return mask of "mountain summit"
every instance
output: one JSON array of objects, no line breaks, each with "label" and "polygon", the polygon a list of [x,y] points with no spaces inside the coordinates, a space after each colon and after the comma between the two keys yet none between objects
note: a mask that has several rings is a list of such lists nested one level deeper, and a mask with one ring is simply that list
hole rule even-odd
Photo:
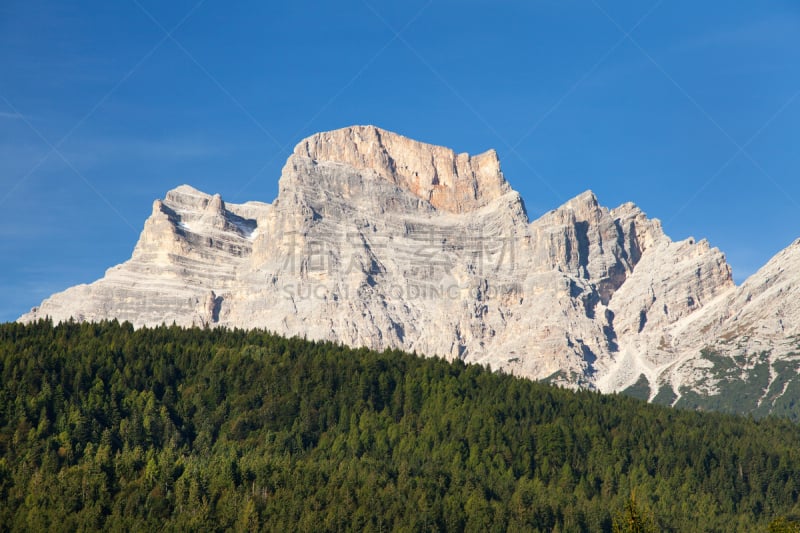
[{"label": "mountain summit", "polygon": [[283,169],[277,198],[272,204],[253,202],[236,205],[183,184],[155,203],[130,260],[109,270],[101,280],[57,293],[19,319],[26,322],[40,318],[91,320],[115,318],[140,326],[169,323],[268,329],[275,332],[380,349],[389,347],[482,363],[520,375],[611,391],[644,384],[648,398],[667,390],[673,404],[686,391],[713,394],[724,378],[710,371],[709,356],[746,359],[756,352],[770,369],[791,360],[792,336],[800,334],[800,288],[795,264],[800,262],[800,245],[794,243],[739,288],[735,286],[723,254],[703,240],[670,241],[659,224],[630,202],[608,210],[590,190],[530,223],[519,194],[506,182],[494,150],[473,156],[426,144],[371,126],[356,126],[314,135],[298,143]]},{"label": "mountain summit", "polygon": [[499,160],[494,149],[473,157],[465,153],[457,154],[451,149],[418,142],[373,126],[355,126],[329,132],[318,133],[300,142],[294,149],[294,156],[332,163],[339,163],[361,171],[371,171],[401,188],[426,201],[438,210],[454,213],[462,213],[478,209],[511,190],[501,173]]}]

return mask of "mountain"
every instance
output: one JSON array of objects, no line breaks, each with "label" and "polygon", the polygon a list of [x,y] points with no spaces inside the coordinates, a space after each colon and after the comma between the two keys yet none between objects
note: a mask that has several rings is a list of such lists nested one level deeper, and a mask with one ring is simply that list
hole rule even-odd
[{"label": "mountain", "polygon": [[[130,260],[108,270],[102,279],[55,294],[19,319],[25,323],[44,317],[93,321],[114,317],[140,326],[168,323],[267,329],[279,333],[378,349],[389,347],[485,364],[517,375],[609,391],[623,390],[665,403],[694,402],[698,407],[734,382],[749,390],[755,407],[773,405],[790,387],[800,315],[796,262],[800,261],[800,242],[794,243],[738,288],[723,254],[704,240],[671,241],[659,223],[630,202],[609,210],[589,190],[534,221],[529,221],[521,196],[506,182],[494,150],[474,156],[423,143],[371,126],[355,126],[314,135],[298,143],[283,169],[274,203],[248,202],[237,206],[183,184],[155,203]],[[754,368],[764,377],[752,382]]]}]

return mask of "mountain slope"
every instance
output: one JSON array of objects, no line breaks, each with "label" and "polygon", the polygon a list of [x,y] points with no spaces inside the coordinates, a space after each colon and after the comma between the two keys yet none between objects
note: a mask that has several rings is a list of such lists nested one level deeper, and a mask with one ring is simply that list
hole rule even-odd
[{"label": "mountain slope", "polygon": [[695,389],[705,363],[701,351],[712,346],[725,357],[738,355],[719,340],[749,335],[747,351],[768,347],[777,361],[789,353],[783,343],[799,324],[792,270],[780,266],[799,259],[795,245],[776,258],[767,271],[737,289],[723,254],[703,240],[670,241],[657,219],[650,219],[632,203],[606,209],[589,190],[531,223],[520,197],[504,178],[495,151],[473,156],[415,141],[372,126],[356,126],[314,135],[299,143],[283,168],[277,199],[271,204],[251,202],[237,206],[184,185],[168,192],[163,201],[156,201],[130,261],[109,270],[103,279],[52,296],[20,320],[43,318],[93,320],[116,317],[139,326],[166,323],[266,328],[279,333],[381,349],[389,347],[487,364],[522,376],[621,391],[646,378],[650,399],[667,384],[678,396],[683,386]]},{"label": "mountain slope", "polygon": [[[799,239],[778,254],[740,286],[723,294],[690,319],[679,324],[672,333],[676,346],[684,355],[668,367],[654,383],[652,394],[661,390],[667,390],[666,398],[674,395],[672,402],[681,405],[710,408],[761,415],[775,413],[797,417],[800,396],[800,245]],[[701,354],[697,355],[697,345],[686,341],[697,338],[709,339]]]}]

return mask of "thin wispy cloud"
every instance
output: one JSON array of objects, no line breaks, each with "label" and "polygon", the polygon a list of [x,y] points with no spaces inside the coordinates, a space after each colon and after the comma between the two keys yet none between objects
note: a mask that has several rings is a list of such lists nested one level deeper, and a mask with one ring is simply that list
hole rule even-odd
[{"label": "thin wispy cloud", "polygon": [[21,120],[26,118],[25,116],[20,113],[12,112],[8,112],[0,111],[0,119]]},{"label": "thin wispy cloud", "polygon": [[710,48],[728,48],[741,46],[765,46],[783,44],[788,39],[794,40],[800,29],[800,17],[790,18],[776,17],[753,20],[746,24],[735,26],[718,28],[686,39],[677,43],[675,49],[683,51],[689,51]]},{"label": "thin wispy cloud", "polygon": [[[156,139],[126,138],[89,138],[87,139],[76,139],[63,147],[62,151],[69,161],[82,169],[144,160],[152,162],[177,163],[203,160],[231,155],[236,149],[229,143],[224,141],[184,138]],[[43,149],[29,142],[11,140],[0,144],[0,171],[6,174],[6,182],[9,176],[23,173],[42,155]],[[39,171],[50,171],[63,168],[67,165],[57,158],[50,158]],[[0,177],[0,185],[5,180]]]},{"label": "thin wispy cloud", "polygon": [[28,224],[24,225],[14,224],[0,224],[0,239],[8,240],[13,239],[28,239],[41,237],[53,233],[53,229],[47,228],[44,224],[36,225]]},{"label": "thin wispy cloud", "polygon": [[149,139],[139,138],[105,138],[78,141],[68,148],[70,152],[77,152],[81,154],[94,154],[95,159],[114,160],[137,158],[145,158],[153,160],[172,161],[181,161],[202,159],[230,154],[232,149],[226,142],[203,139],[183,138]]}]

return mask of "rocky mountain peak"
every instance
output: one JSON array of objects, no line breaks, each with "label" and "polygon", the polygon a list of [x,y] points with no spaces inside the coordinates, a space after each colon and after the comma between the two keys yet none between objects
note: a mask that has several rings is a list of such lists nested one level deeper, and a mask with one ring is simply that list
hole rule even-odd
[{"label": "rocky mountain peak", "polygon": [[172,208],[177,210],[184,209],[201,209],[205,207],[211,199],[210,195],[199,190],[189,185],[183,184],[167,192],[163,201]]},{"label": "rocky mountain peak", "polygon": [[[665,235],[660,224],[631,202],[610,210],[590,190],[530,222],[518,193],[505,181],[495,151],[473,156],[417,141],[371,126],[355,126],[310,136],[299,143],[283,168],[276,202],[233,204],[184,184],[169,191],[162,200],[155,201],[130,261],[109,269],[103,279],[56,294],[21,318],[24,322],[41,318],[91,320],[115,318],[139,325],[170,323],[269,329],[275,332],[380,349],[395,348],[482,363],[521,375],[614,390],[625,389],[643,375],[653,387],[668,383],[678,393],[687,372],[699,372],[698,354],[717,340],[747,337],[746,350],[777,349],[783,336],[800,334],[800,282],[800,239],[740,287],[735,287],[724,255],[704,240],[689,238],[675,242]],[[730,345],[715,350],[741,350]]]},{"label": "rocky mountain peak", "polygon": [[206,206],[206,210],[212,213],[217,214],[223,214],[225,211],[225,204],[221,197],[219,193],[213,195]]},{"label": "rocky mountain peak", "polygon": [[438,210],[454,213],[470,212],[482,207],[512,190],[502,174],[497,153],[493,149],[473,157],[466,153],[457,154],[451,149],[424,143],[372,126],[353,126],[332,131],[319,133],[302,140],[294,149],[293,157],[308,158],[316,162],[337,163],[361,170],[369,170],[428,203]]},{"label": "rocky mountain peak", "polygon": [[595,215],[600,206],[597,198],[593,191],[587,190],[571,199],[564,204],[561,209],[572,209],[576,214],[576,218],[581,219],[585,219],[590,218]]}]

